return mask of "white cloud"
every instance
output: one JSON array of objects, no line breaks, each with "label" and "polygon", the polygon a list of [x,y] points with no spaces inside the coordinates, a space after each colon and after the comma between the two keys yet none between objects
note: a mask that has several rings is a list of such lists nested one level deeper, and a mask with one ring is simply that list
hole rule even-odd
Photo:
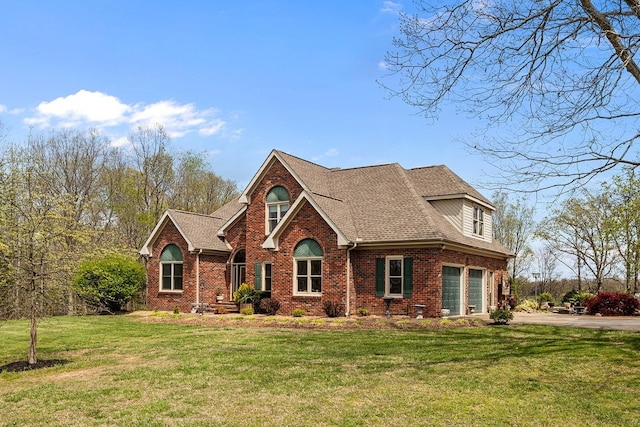
[{"label": "white cloud", "polygon": [[25,124],[38,126],[42,128],[55,127],[84,127],[107,128],[116,126],[127,125],[134,127],[161,124],[171,137],[178,138],[195,131],[202,136],[210,136],[220,133],[227,123],[223,120],[214,116],[219,112],[215,109],[209,109],[199,110],[193,103],[181,104],[173,100],[164,100],[150,104],[142,103],[131,105],[122,102],[119,98],[100,92],[81,90],[75,94],[64,97],[60,97],[52,101],[39,103],[34,116],[24,119]]},{"label": "white cloud", "polygon": [[137,105],[134,112],[129,119],[131,123],[137,125],[152,125],[158,123],[162,125],[171,137],[180,137],[195,130],[203,131],[201,129],[211,127],[211,117],[217,112],[213,109],[200,111],[192,104],[180,104],[172,100],[167,100],[148,105]]},{"label": "white cloud", "polygon": [[395,14],[399,14],[402,9],[402,4],[388,0],[385,0],[381,9],[381,12],[386,13]]},{"label": "white cloud", "polygon": [[210,126],[201,128],[200,127],[199,134],[205,136],[209,136],[217,134],[224,128],[225,124],[225,122],[221,120],[215,120],[211,122],[210,121]]},{"label": "white cloud", "polygon": [[4,113],[7,112],[7,107],[1,104],[0,105],[0,113]]},{"label": "white cloud", "polygon": [[383,60],[382,60],[378,62],[378,68],[381,70],[385,71],[389,69],[389,66],[387,62]]},{"label": "white cloud", "polygon": [[65,127],[80,125],[84,123],[92,125],[118,125],[126,120],[125,114],[130,110],[129,106],[121,102],[118,98],[99,92],[93,92],[81,90],[75,94],[64,97],[60,97],[50,102],[41,102],[36,109],[36,116],[24,120],[28,124],[46,127],[51,126],[53,121]]}]

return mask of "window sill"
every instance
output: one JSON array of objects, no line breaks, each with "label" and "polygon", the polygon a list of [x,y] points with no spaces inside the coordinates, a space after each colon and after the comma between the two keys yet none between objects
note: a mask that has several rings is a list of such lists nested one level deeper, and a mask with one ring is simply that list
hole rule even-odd
[{"label": "window sill", "polygon": [[181,294],[185,291],[183,290],[171,290],[161,289],[160,288],[159,293],[164,294]]},{"label": "window sill", "polygon": [[322,297],[322,293],[316,292],[312,293],[295,293],[294,292],[293,297]]}]

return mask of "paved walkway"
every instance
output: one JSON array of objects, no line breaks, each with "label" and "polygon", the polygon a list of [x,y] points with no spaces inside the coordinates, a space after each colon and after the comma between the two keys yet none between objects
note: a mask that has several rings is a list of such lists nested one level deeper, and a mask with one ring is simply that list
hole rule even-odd
[{"label": "paved walkway", "polygon": [[[582,327],[587,328],[632,331],[640,331],[640,316],[630,317],[616,316],[606,317],[586,315],[548,313],[532,313],[514,312],[514,318],[509,324],[540,324],[560,326]],[[490,323],[489,314],[481,314],[477,315]]]}]

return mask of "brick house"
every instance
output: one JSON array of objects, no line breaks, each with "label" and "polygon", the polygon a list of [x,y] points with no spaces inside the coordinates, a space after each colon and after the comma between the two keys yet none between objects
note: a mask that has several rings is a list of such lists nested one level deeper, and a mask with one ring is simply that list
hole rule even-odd
[{"label": "brick house", "polygon": [[299,307],[311,315],[323,315],[323,301],[341,302],[350,315],[359,308],[365,308],[373,314],[384,314],[389,299],[392,314],[416,315],[416,305],[424,305],[424,316],[440,317],[444,308],[452,315],[486,312],[508,293],[507,262],[513,253],[492,238],[492,213],[495,209],[489,201],[445,166],[435,166],[405,170],[398,163],[346,169],[329,168],[274,150],[269,155],[239,198],[208,216],[169,209],[162,217],[140,252],[147,261],[148,283],[147,296],[149,309],[189,311],[195,302],[214,304],[218,295],[228,302],[241,283],[251,283],[282,303],[279,313],[287,315]]}]

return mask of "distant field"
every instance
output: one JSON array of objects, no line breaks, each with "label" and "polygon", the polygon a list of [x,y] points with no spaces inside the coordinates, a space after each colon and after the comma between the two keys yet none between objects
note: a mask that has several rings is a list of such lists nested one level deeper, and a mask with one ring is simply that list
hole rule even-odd
[{"label": "distant field", "polygon": [[[640,334],[636,333],[541,326],[473,327],[442,329],[344,329],[282,328],[276,319],[236,320],[203,324],[196,318],[187,324],[173,321],[150,322],[138,316],[88,316],[45,319],[39,329],[39,359],[66,359],[68,364],[25,372],[0,374],[0,426],[412,426],[555,426],[559,425],[640,426]],[[25,320],[0,323],[0,365],[26,359],[28,344],[28,324]],[[254,327],[261,322],[272,322],[271,327]]]}]

